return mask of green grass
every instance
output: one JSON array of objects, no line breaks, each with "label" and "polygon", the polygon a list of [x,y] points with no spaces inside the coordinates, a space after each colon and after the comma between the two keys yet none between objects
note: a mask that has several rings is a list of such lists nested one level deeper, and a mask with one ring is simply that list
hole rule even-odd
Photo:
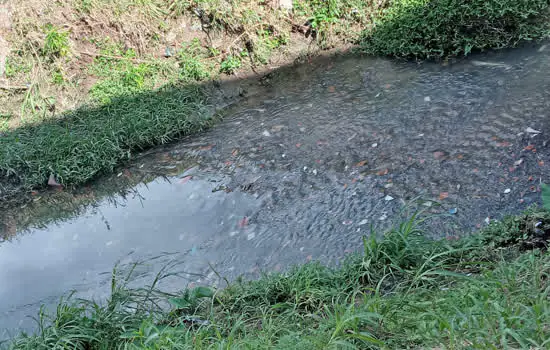
[{"label": "green grass", "polygon": [[199,87],[171,85],[155,91],[112,99],[111,103],[99,106],[83,107],[65,114],[62,118],[9,131],[0,138],[0,174],[19,182],[25,189],[46,184],[48,178],[52,173],[62,184],[81,184],[91,179],[100,173],[111,171],[120,163],[131,158],[133,152],[170,141],[178,137],[202,130],[210,125],[212,114],[206,103],[205,95]]},{"label": "green grass", "polygon": [[70,51],[69,44],[69,33],[65,31],[59,29],[50,24],[49,24],[44,27],[45,33],[45,40],[44,45],[41,52],[44,56],[52,58],[59,57],[63,57],[68,55]]},{"label": "green grass", "polygon": [[[550,348],[550,307],[549,290],[550,257],[545,251],[533,246],[536,241],[544,248],[550,235],[550,212],[533,209],[520,216],[507,218],[474,235],[455,241],[434,241],[423,238],[414,217],[377,240],[373,238],[365,239],[362,253],[349,256],[339,267],[327,267],[317,263],[310,263],[292,268],[289,272],[267,274],[254,281],[237,280],[222,290],[200,287],[189,288],[176,295],[163,293],[157,290],[156,283],[169,274],[170,267],[162,270],[150,287],[134,290],[125,287],[132,275],[114,271],[111,298],[101,305],[94,302],[63,300],[52,317],[40,313],[38,335],[20,335],[9,345],[10,349],[320,349],[362,348],[367,349],[440,348],[457,349]],[[542,223],[534,227],[530,224],[535,221]],[[170,309],[158,307],[169,303]]]},{"label": "green grass", "polygon": [[473,0],[469,1],[459,0],[394,0],[376,21],[374,28],[365,32],[361,41],[362,50],[368,53],[406,57],[437,58],[469,54],[472,50],[495,49],[513,47],[522,42],[550,37],[550,2],[546,0]]}]

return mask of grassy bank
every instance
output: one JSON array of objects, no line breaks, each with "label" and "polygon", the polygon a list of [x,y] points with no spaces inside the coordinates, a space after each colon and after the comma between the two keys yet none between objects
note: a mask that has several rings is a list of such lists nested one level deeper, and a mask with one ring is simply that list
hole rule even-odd
[{"label": "grassy bank", "polygon": [[466,54],[474,50],[509,47],[523,41],[546,38],[549,33],[549,0],[495,1],[421,0],[362,1],[354,0],[295,0],[292,10],[279,9],[275,2],[205,0],[201,1],[173,0],[69,0],[54,2],[23,0],[16,7],[0,0],[0,37],[0,61],[5,54],[6,61],[0,76],[0,198],[5,198],[4,183],[10,183],[9,188],[28,189],[47,185],[50,176],[64,185],[78,185],[130,158],[133,152],[202,130],[210,123],[211,115],[206,111],[204,94],[195,85],[232,75],[287,63],[325,49],[360,44],[361,50],[370,54],[430,58]]},{"label": "grassy bank", "polygon": [[207,127],[212,120],[212,113],[205,104],[204,96],[200,88],[189,86],[181,87],[171,86],[146,94],[116,99],[107,104],[96,107],[84,107],[68,113],[64,118],[49,121],[30,127],[19,128],[0,137],[0,169],[9,177],[15,178],[25,188],[46,184],[51,175],[59,183],[81,184],[89,180],[99,173],[110,171],[121,162],[130,159],[132,152],[170,141],[177,137],[199,131]]},{"label": "grassy bank", "polygon": [[[550,270],[550,259],[546,252],[547,241],[550,237],[550,212],[531,210],[524,215],[505,219],[472,236],[458,240],[431,241],[422,237],[416,226],[414,218],[389,232],[380,239],[365,239],[362,254],[351,256],[337,268],[331,268],[314,263],[298,266],[286,273],[266,275],[255,281],[236,281],[223,291],[197,286],[176,295],[161,294],[153,287],[131,291],[114,282],[110,299],[101,306],[91,301],[62,302],[51,320],[42,314],[39,332],[36,336],[21,335],[10,345],[10,349],[192,349],[225,348],[263,349],[386,348],[481,348],[548,348],[550,336],[550,309],[548,277]],[[158,305],[169,302],[172,306],[170,311],[159,309]]]}]

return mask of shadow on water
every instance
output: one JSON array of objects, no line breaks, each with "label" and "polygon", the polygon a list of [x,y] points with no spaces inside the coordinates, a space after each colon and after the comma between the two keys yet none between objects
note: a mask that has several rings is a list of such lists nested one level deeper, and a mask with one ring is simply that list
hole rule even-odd
[{"label": "shadow on water", "polygon": [[229,279],[241,274],[256,275],[260,269],[282,270],[289,265],[315,259],[333,263],[361,246],[361,238],[373,228],[379,231],[397,221],[405,203],[435,216],[425,228],[428,235],[439,237],[465,234],[504,214],[518,212],[540,201],[539,182],[549,182],[549,127],[550,53],[545,44],[516,50],[480,55],[446,66],[429,63],[419,64],[353,56],[317,58],[306,64],[283,68],[263,77],[229,81],[209,90],[213,106],[225,105],[224,120],[203,133],[132,156],[131,160],[111,174],[74,190],[38,192],[22,205],[4,208],[0,215],[7,239],[0,246],[0,328],[31,327],[26,315],[34,315],[41,302],[50,304],[72,288],[81,296],[101,298],[110,281],[109,273],[117,260],[129,263],[169,253],[181,259],[187,271],[201,276],[188,277],[192,283],[216,280],[211,266]]}]

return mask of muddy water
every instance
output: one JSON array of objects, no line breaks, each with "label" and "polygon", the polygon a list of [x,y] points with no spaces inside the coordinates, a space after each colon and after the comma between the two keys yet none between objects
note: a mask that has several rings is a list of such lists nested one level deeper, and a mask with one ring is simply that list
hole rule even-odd
[{"label": "muddy water", "polygon": [[400,220],[405,205],[411,210],[423,209],[434,216],[425,227],[427,236],[443,237],[466,234],[507,213],[516,213],[540,200],[539,182],[549,182],[550,88],[550,47],[541,46],[485,55],[447,65],[410,63],[354,57],[327,59],[279,71],[262,80],[260,91],[226,112],[226,120],[202,135],[147,153],[109,180],[116,184],[121,179],[133,179],[124,185],[113,186],[113,194],[96,189],[100,182],[73,195],[61,194],[46,195],[4,217],[4,233],[11,236],[0,245],[0,328],[30,327],[24,316],[35,313],[41,303],[51,303],[69,289],[75,289],[78,295],[101,298],[107,293],[111,269],[118,260],[126,263],[173,252],[190,274],[187,281],[213,280],[212,268],[230,278],[243,273],[253,277],[260,269],[278,270],[313,258],[335,263],[347,253],[359,249],[362,236],[373,228],[381,230]]}]

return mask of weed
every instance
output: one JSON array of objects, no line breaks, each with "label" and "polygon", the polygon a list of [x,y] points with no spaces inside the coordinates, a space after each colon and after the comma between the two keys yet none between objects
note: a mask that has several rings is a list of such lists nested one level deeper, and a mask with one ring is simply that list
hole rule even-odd
[{"label": "weed", "polygon": [[220,72],[223,73],[230,75],[235,73],[241,66],[241,61],[239,57],[232,55],[228,55],[221,63],[220,68]]},{"label": "weed", "polygon": [[90,90],[90,94],[94,101],[104,104],[112,102],[114,98],[121,96],[133,95],[137,93],[152,89],[157,85],[171,81],[175,81],[174,76],[177,76],[174,67],[164,64],[159,60],[152,60],[145,62],[135,61],[136,57],[136,52],[132,49],[125,50],[119,45],[107,41],[100,44],[102,56],[97,57],[90,69],[100,79]]},{"label": "weed", "polygon": [[9,120],[11,119],[11,115],[7,114],[0,114],[0,133],[4,133],[4,132],[8,131],[9,125]]},{"label": "weed", "polygon": [[201,81],[210,77],[209,68],[201,59],[207,56],[208,54],[201,46],[200,41],[197,39],[189,43],[182,46],[178,53],[178,61],[180,69],[180,73],[179,76],[180,80],[187,82],[192,81]]},{"label": "weed", "polygon": [[542,193],[542,197],[543,205],[545,209],[550,210],[550,186],[546,185],[548,184],[543,184],[541,185]]},{"label": "weed", "polygon": [[46,57],[52,58],[57,57],[63,57],[68,55],[70,51],[69,44],[69,33],[61,30],[50,24],[49,24],[44,27],[45,35],[45,39],[44,44],[42,50],[42,54]]},{"label": "weed", "polygon": [[65,81],[65,79],[62,72],[58,70],[57,70],[52,73],[52,82],[57,85],[62,85]]}]

